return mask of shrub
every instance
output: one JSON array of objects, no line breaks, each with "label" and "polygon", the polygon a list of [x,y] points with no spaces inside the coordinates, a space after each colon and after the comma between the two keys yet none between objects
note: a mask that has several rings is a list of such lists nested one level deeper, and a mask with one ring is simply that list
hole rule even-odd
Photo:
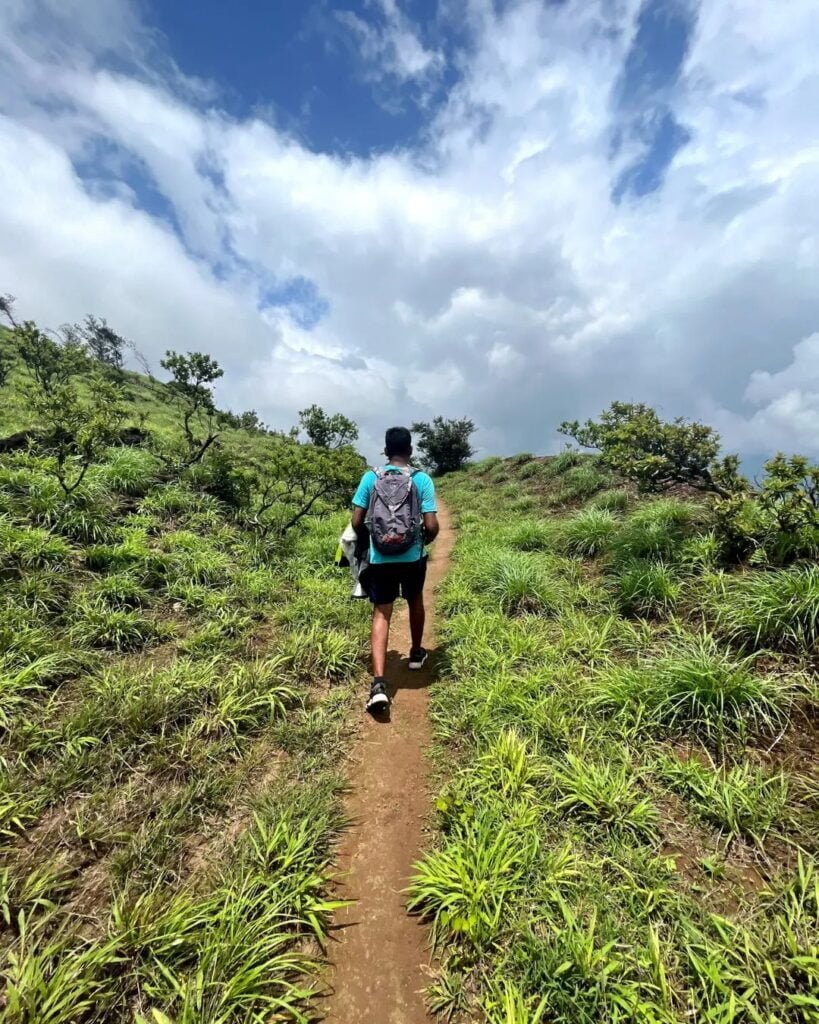
[{"label": "shrub", "polygon": [[503,463],[504,460],[499,456],[491,456],[483,460],[468,467],[468,468],[481,475],[485,475],[490,473]]},{"label": "shrub", "polygon": [[600,449],[604,463],[647,491],[663,490],[675,484],[686,484],[699,489],[723,495],[745,488],[746,483],[737,472],[738,460],[736,456],[730,456],[719,462],[720,437],[711,427],[679,418],[670,423],[662,421],[653,409],[643,404],[613,402],[609,409],[603,412],[597,422],[588,419],[583,426],[577,421],[564,421],[558,429],[584,447]]},{"label": "shrub", "polygon": [[71,549],[64,540],[43,529],[14,526],[7,517],[0,516],[0,568],[24,569],[53,568],[66,565],[71,556]]},{"label": "shrub", "polygon": [[640,779],[626,762],[611,758],[597,763],[584,756],[569,752],[561,762],[555,762],[552,776],[560,794],[557,807],[612,828],[624,828],[639,833],[650,832],[656,820],[656,812],[650,800],[644,795]]},{"label": "shrub", "polygon": [[568,449],[555,456],[547,459],[544,463],[543,475],[547,480],[564,474],[570,469],[579,465],[583,461],[583,457],[580,452],[572,449]]},{"label": "shrub", "polygon": [[595,557],[608,549],[620,526],[618,521],[611,512],[597,508],[583,510],[563,522],[560,529],[560,538],[564,549],[568,554],[581,557]]},{"label": "shrub", "polygon": [[660,617],[671,612],[679,599],[680,591],[680,584],[671,568],[662,562],[635,561],[622,568],[618,581],[618,599],[620,607],[624,614],[645,617]]},{"label": "shrub", "polygon": [[535,551],[548,550],[553,546],[555,533],[554,529],[545,520],[531,519],[522,519],[508,535],[508,542],[511,547],[520,551]]},{"label": "shrub", "polygon": [[361,651],[358,641],[346,632],[336,629],[327,629],[317,623],[309,628],[291,632],[286,635],[281,647],[281,655],[297,676],[307,682],[314,682],[326,679],[340,680],[352,677],[358,671]]},{"label": "shrub", "polygon": [[95,582],[89,589],[89,596],[104,607],[111,609],[132,609],[140,607],[147,603],[149,597],[147,589],[131,574],[126,572],[119,572],[105,577]]},{"label": "shrub", "polygon": [[486,551],[486,555],[472,571],[473,584],[480,593],[508,614],[540,613],[544,614],[553,613],[565,602],[565,588],[561,581],[549,575],[537,560],[523,552],[496,552]]},{"label": "shrub", "polygon": [[584,463],[568,469],[560,478],[561,482],[557,491],[549,497],[549,504],[557,506],[585,501],[610,482],[609,476],[600,472],[593,464]]}]

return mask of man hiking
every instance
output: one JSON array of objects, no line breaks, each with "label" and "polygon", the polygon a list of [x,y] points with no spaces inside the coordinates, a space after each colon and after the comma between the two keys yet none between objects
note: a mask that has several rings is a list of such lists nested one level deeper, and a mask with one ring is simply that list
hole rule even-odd
[{"label": "man hiking", "polygon": [[413,452],[410,431],[403,427],[392,427],[386,431],[384,453],[388,462],[382,467],[365,473],[353,498],[352,526],[361,540],[369,539],[369,566],[364,575],[364,585],[373,606],[372,632],[371,636],[373,681],[366,708],[373,715],[389,709],[390,698],[385,677],[386,654],[394,602],[400,594],[408,603],[411,638],[409,668],[416,671],[424,665],[428,654],[422,645],[425,617],[423,590],[427,564],[425,544],[433,542],[439,531],[433,481],[426,473],[411,469],[410,460]]}]

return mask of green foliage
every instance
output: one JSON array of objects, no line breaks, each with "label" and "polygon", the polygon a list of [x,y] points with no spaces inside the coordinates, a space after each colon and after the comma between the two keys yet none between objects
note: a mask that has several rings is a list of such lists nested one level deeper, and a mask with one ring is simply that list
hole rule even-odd
[{"label": "green foliage", "polygon": [[711,635],[702,634],[678,640],[665,649],[662,657],[633,665],[608,665],[595,678],[590,700],[593,706],[602,710],[628,710],[631,714],[645,716],[672,730],[691,731],[704,738],[720,738],[729,733],[743,733],[748,729],[771,731],[785,722],[793,696],[793,687],[781,678],[756,672],[754,657],[737,659],[721,649]]},{"label": "green foliage", "polygon": [[530,613],[549,614],[559,607],[565,595],[560,580],[549,574],[534,560],[526,554],[509,551],[496,554],[493,558],[490,553],[475,570],[473,577],[482,594],[508,614],[516,615]]},{"label": "green foliage", "polygon": [[307,436],[310,443],[319,447],[330,449],[337,449],[353,445],[358,439],[359,434],[356,424],[348,418],[341,414],[328,415],[322,408],[314,404],[299,413],[299,421],[301,429]]},{"label": "green foliage", "polygon": [[601,414],[599,421],[588,420],[582,425],[577,421],[564,421],[558,429],[584,447],[599,449],[604,463],[646,491],[660,491],[676,484],[683,484],[722,495],[745,488],[746,482],[737,474],[738,459],[731,455],[719,462],[720,437],[711,427],[679,418],[669,423],[662,421],[654,410],[643,404],[613,402],[609,409]]},{"label": "green foliage", "polygon": [[563,471],[554,471],[553,478],[559,481],[557,488],[547,499],[551,506],[560,506],[584,502],[610,483],[609,476],[601,472],[595,464],[585,460],[573,466],[567,458],[570,453],[564,453],[548,465],[552,467],[565,461],[568,467]]},{"label": "green foliage", "polygon": [[607,550],[619,529],[620,524],[613,514],[605,509],[591,508],[579,512],[561,524],[560,538],[563,549],[570,555],[590,558],[599,555]]},{"label": "green foliage", "polygon": [[112,606],[107,602],[103,604],[78,605],[75,611],[76,620],[71,632],[72,638],[78,645],[109,648],[119,651],[135,650],[149,646],[168,634],[168,629],[146,618],[137,611],[122,607]]},{"label": "green foliage", "polygon": [[303,444],[290,437],[279,436],[268,439],[263,456],[253,468],[250,480],[250,500],[242,516],[243,523],[263,537],[273,534],[281,536],[311,518],[323,517],[348,504],[357,479],[364,467],[362,458],[348,445],[331,449],[311,444]]},{"label": "green foliage", "polygon": [[781,823],[788,803],[789,783],[782,772],[771,774],[747,764],[734,765],[727,769],[718,769],[713,765],[707,766],[692,758],[684,761],[668,756],[661,763],[660,771],[673,787],[689,798],[697,813],[704,819],[725,830],[729,838],[742,834],[761,841],[773,827]]},{"label": "green foliage", "polygon": [[157,453],[167,465],[176,467],[180,470],[197,463],[216,440],[218,433],[219,416],[214,402],[213,383],[225,373],[213,358],[200,352],[179,353],[169,350],[159,364],[170,373],[172,379],[165,386],[169,395],[181,411],[182,417],[181,424],[185,442],[185,453],[181,456],[166,447],[157,448]]},{"label": "green foliage", "polygon": [[591,502],[591,507],[602,510],[613,512],[623,512],[628,508],[629,502],[629,495],[627,491],[618,488],[614,488],[603,491],[594,497]]},{"label": "green foliage", "polygon": [[122,389],[100,373],[88,370],[88,361],[80,344],[70,340],[61,345],[36,328],[33,323],[27,322],[14,331],[20,359],[27,373],[25,391],[32,410],[44,428],[37,440],[39,450],[50,457],[46,465],[53,472],[65,494],[71,494],[80,486],[91,465],[100,461],[105,451],[117,438],[125,414]]},{"label": "green foliage", "polygon": [[[441,488],[460,525],[454,568],[440,590],[446,675],[433,691],[432,711],[442,777],[437,840],[417,870],[410,892],[413,906],[430,917],[442,962],[430,1004],[457,1020],[673,1023],[686,1018],[731,1021],[807,1020],[819,987],[814,955],[819,914],[815,869],[815,785],[793,773],[808,767],[803,732],[815,710],[809,598],[812,579],[792,569],[751,573],[724,570],[725,551],[708,508],[685,501],[631,499],[628,505],[538,519],[535,505],[521,519],[505,502],[505,485],[492,474],[475,472],[445,479]],[[545,578],[560,591],[548,614],[505,615],[491,583],[504,563],[515,567],[528,597]],[[762,585],[777,591],[777,610],[759,640],[737,595]],[[590,465],[581,460],[537,487],[550,504],[568,473]],[[572,531],[574,556],[561,555],[566,528]],[[631,622],[618,614],[618,598],[628,612],[651,615]],[[510,856],[495,870],[492,841]],[[581,561],[597,545],[606,549],[596,564]],[[784,608],[800,622],[782,631]],[[731,907],[730,922],[713,910]],[[598,539],[598,511],[607,515]],[[790,851],[807,848],[804,863]],[[769,892],[757,891],[758,873]],[[741,653],[742,644],[763,650]]]},{"label": "green foliage", "polygon": [[685,540],[689,535],[695,519],[695,510],[690,503],[666,497],[642,505],[629,515],[617,535],[614,547],[616,558],[622,562],[648,558],[672,560],[677,558]]},{"label": "green foliage", "polygon": [[556,807],[610,828],[624,828],[639,834],[652,832],[657,817],[656,812],[649,798],[645,796],[640,778],[627,763],[612,756],[598,763],[581,754],[569,753],[560,762],[555,763],[553,779],[559,793]]},{"label": "green foliage", "polygon": [[469,439],[476,429],[475,424],[469,419],[446,419],[437,415],[431,423],[420,422],[413,424],[412,430],[416,437],[416,447],[420,451],[424,464],[432,470],[437,476],[461,469],[474,453]]},{"label": "green foliage", "polygon": [[118,334],[109,326],[104,318],[100,319],[89,314],[82,324],[69,325],[63,328],[64,337],[84,349],[91,358],[116,371],[121,371],[124,363],[125,350],[129,348],[133,349],[133,344]]},{"label": "green foliage", "polygon": [[617,582],[617,596],[620,607],[624,614],[645,617],[661,617],[667,615],[673,610],[679,599],[681,588],[679,580],[673,569],[662,561],[648,561],[635,559],[621,568]]},{"label": "green foliage", "polygon": [[718,628],[738,644],[753,648],[770,647],[774,649],[793,648],[809,651],[815,650],[819,641],[819,567],[811,565],[793,567],[784,570],[751,572],[725,581],[724,587],[712,597],[711,603]]}]

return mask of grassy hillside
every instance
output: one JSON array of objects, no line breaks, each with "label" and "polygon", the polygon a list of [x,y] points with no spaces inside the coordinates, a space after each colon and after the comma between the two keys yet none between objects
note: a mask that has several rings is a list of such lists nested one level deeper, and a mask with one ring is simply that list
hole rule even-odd
[{"label": "grassy hillside", "polygon": [[[47,436],[0,457],[0,912],[0,970],[6,979],[0,1020],[22,1024],[104,1022],[200,1022],[303,1019],[309,977],[331,912],[327,881],[329,846],[340,825],[338,750],[345,740],[351,681],[363,665],[365,610],[348,599],[349,583],[330,563],[341,524],[336,495],[323,492],[307,517],[286,533],[254,526],[253,498],[266,486],[289,515],[291,491],[310,486],[319,452],[258,432],[225,428],[205,459],[171,472],[147,440],[135,448],[114,444],[96,454],[79,487],[66,495],[55,475],[57,441]],[[133,373],[124,377],[125,426],[138,426],[160,442],[181,443],[180,412],[158,386]],[[2,392],[0,435],[39,427],[18,365]],[[274,468],[263,478],[224,479],[225,466],[238,473],[267,459]],[[75,383],[80,397],[92,386],[83,374]],[[82,459],[80,434],[67,458]]]},{"label": "grassy hillside", "polygon": [[707,505],[684,495],[647,498],[620,484],[592,458],[569,453],[552,460],[489,460],[441,482],[460,531],[454,568],[444,586],[446,675],[434,692],[433,709],[443,781],[437,801],[437,844],[418,866],[411,892],[412,904],[430,920],[443,965],[431,1001],[449,1019],[518,1024],[620,1021],[801,1022],[819,1021],[819,791],[817,652],[819,633],[819,569],[810,559],[779,569],[723,566]]}]

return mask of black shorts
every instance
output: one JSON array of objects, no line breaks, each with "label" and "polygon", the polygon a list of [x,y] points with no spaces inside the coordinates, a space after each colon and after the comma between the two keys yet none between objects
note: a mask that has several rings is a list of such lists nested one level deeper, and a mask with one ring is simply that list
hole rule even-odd
[{"label": "black shorts", "polygon": [[409,562],[377,563],[369,565],[366,575],[366,588],[370,601],[375,605],[392,604],[399,595],[408,601],[412,601],[422,592],[425,581],[427,565],[427,557],[425,556],[415,561]]}]

